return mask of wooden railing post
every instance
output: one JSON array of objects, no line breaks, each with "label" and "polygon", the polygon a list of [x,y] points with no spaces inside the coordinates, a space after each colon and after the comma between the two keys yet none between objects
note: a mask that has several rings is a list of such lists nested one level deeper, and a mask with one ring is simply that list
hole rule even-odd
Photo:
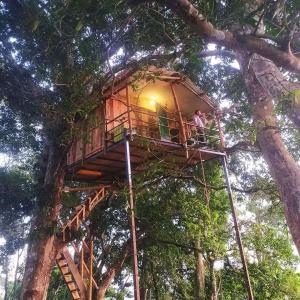
[{"label": "wooden railing post", "polygon": [[80,229],[79,228],[79,219],[77,214],[76,216],[76,230]]},{"label": "wooden railing post", "polygon": [[84,248],[82,243],[82,245],[80,255],[80,272],[82,279],[84,276]]},{"label": "wooden railing post", "polygon": [[187,141],[186,132],[184,126],[184,124],[180,107],[175,91],[173,85],[173,83],[170,83],[173,96],[176,109],[178,113],[179,121],[180,140],[180,142],[185,146],[186,152],[186,157],[188,158]]}]

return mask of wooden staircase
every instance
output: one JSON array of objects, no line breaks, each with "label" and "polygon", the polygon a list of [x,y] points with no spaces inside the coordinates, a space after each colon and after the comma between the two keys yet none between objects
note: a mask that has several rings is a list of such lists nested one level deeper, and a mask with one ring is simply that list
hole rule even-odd
[{"label": "wooden staircase", "polygon": [[102,187],[99,191],[97,191],[94,195],[89,197],[85,202],[75,208],[75,212],[73,216],[71,218],[66,224],[62,226],[61,235],[62,233],[62,240],[63,242],[67,242],[68,238],[68,234],[69,235],[71,231],[77,231],[80,227],[80,226],[83,222],[89,215],[96,205],[104,199],[107,195],[106,187]]},{"label": "wooden staircase", "polygon": [[[82,224],[90,214],[97,204],[101,202],[108,194],[106,190],[107,187],[103,186],[83,203],[75,208],[75,212],[68,222],[62,225],[61,231],[59,235],[65,246],[59,252],[56,258],[56,262],[63,276],[64,280],[67,285],[73,299],[88,300],[92,300],[92,295],[93,289],[99,289],[93,277],[93,263],[95,260],[93,253],[93,241],[91,240],[89,245],[84,239],[79,243],[80,247],[73,242],[72,243],[71,233],[78,230]],[[72,246],[74,253],[74,260],[68,250]],[[67,246],[68,243],[69,248]]]},{"label": "wooden staircase", "polygon": [[78,270],[76,265],[73,260],[66,246],[59,254],[58,254],[56,258],[56,262],[62,274],[73,299],[79,299],[83,300],[87,299],[87,291],[82,278]]}]

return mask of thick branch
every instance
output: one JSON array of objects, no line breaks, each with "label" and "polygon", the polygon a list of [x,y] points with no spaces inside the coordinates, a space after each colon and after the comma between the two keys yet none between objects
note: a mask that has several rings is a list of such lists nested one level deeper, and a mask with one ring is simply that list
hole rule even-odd
[{"label": "thick branch", "polygon": [[[189,180],[201,185],[201,186],[209,188],[209,189],[218,191],[219,190],[224,190],[226,189],[226,185],[215,186],[208,184],[203,181],[198,177],[193,175],[189,175],[183,173],[179,174],[176,174],[161,176],[153,180],[150,180],[142,186],[136,191],[140,192],[144,191],[142,190],[150,186],[152,187],[156,184],[161,182],[162,180],[167,179]],[[265,192],[267,192],[271,189],[257,186],[255,186],[244,188],[239,188],[235,186],[232,186],[232,190],[236,191],[237,192],[248,194],[252,194],[260,191]]]},{"label": "thick branch", "polygon": [[197,56],[201,58],[215,56],[225,56],[233,58],[235,58],[235,54],[232,52],[228,50],[212,50],[208,51],[202,51],[197,54]]},{"label": "thick branch", "polygon": [[[211,23],[187,0],[158,0],[155,2],[159,2],[168,6],[173,11],[199,36],[205,39],[209,42],[212,42],[225,47],[229,49],[241,51],[242,50],[253,52],[261,55],[272,60],[277,65],[295,73],[300,73],[300,60],[290,52],[286,52],[275,46],[274,46],[263,40],[254,36],[235,34],[229,31],[219,30],[214,27],[212,23]],[[137,3],[150,2],[146,0],[136,0],[131,2]]]}]

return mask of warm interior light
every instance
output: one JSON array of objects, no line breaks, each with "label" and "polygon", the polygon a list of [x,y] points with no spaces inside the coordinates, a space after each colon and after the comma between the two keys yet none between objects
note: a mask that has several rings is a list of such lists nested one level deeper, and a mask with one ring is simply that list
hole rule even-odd
[{"label": "warm interior light", "polygon": [[150,101],[150,105],[151,105],[155,106],[158,98],[156,95],[152,95],[149,97]]},{"label": "warm interior light", "polygon": [[102,172],[93,170],[88,170],[82,169],[78,171],[77,174],[80,175],[96,176],[101,176],[102,174]]},{"label": "warm interior light", "polygon": [[159,98],[157,94],[145,94],[140,97],[141,101],[140,102],[141,107],[143,107],[152,111],[156,111],[156,104],[159,103]]}]

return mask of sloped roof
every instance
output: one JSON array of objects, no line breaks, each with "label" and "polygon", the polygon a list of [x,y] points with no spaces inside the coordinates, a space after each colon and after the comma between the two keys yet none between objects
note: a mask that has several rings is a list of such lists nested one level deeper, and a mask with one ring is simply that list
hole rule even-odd
[{"label": "sloped roof", "polygon": [[173,70],[169,70],[165,68],[158,68],[154,66],[150,66],[145,69],[139,70],[134,69],[130,69],[124,70],[118,73],[113,80],[112,80],[104,87],[103,92],[105,98],[109,98],[113,94],[118,92],[126,87],[126,85],[134,83],[135,81],[144,80],[148,81],[153,80],[153,81],[157,80],[171,82],[178,84],[187,89],[197,97],[200,101],[204,101],[210,109],[208,110],[215,110],[215,105],[203,90],[201,89],[186,76],[178,72]]}]

